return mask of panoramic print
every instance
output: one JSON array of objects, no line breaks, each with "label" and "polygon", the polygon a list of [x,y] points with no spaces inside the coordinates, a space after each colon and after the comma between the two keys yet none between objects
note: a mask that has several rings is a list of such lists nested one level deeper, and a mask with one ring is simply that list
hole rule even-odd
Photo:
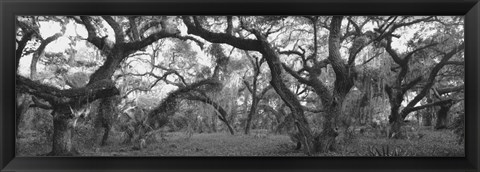
[{"label": "panoramic print", "polygon": [[388,157],[465,157],[465,125],[464,90],[465,63],[464,56],[464,18],[460,16],[16,16],[16,156],[259,156]]}]

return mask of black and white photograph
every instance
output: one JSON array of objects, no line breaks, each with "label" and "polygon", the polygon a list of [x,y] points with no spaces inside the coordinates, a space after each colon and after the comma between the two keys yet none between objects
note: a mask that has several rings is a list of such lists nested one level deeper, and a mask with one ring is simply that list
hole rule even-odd
[{"label": "black and white photograph", "polygon": [[465,65],[464,16],[273,16],[70,16],[19,16],[15,18],[15,56],[16,60],[15,91],[15,154],[19,157],[53,156],[156,157],[214,156],[243,157],[261,156],[276,157],[465,157]]}]

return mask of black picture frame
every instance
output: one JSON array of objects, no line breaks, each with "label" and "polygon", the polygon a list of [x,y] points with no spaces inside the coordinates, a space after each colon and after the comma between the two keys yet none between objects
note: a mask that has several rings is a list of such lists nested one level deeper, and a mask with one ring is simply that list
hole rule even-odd
[{"label": "black picture frame", "polygon": [[[250,171],[473,171],[478,171],[480,162],[479,140],[480,122],[478,116],[480,90],[478,84],[479,77],[480,37],[480,4],[478,0],[227,0],[159,0],[102,0],[1,0],[0,5],[0,17],[1,23],[0,42],[0,68],[0,103],[0,171],[7,171],[110,171]],[[318,157],[141,157],[15,157],[15,141],[14,137],[15,125],[15,85],[14,52],[15,48],[14,39],[14,15],[465,15],[466,67],[466,97],[465,101],[466,111],[466,157],[456,158],[437,157],[433,158],[396,158]]]}]

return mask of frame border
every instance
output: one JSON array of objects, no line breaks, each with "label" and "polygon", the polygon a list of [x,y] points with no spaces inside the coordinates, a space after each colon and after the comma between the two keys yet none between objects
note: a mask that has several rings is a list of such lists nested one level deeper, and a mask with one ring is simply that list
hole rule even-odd
[{"label": "frame border", "polygon": [[[96,171],[161,171],[274,171],[418,171],[478,171],[480,162],[479,140],[480,122],[478,117],[480,90],[478,84],[479,77],[480,37],[480,4],[478,0],[361,0],[297,0],[231,0],[227,1],[217,0],[205,0],[201,2],[193,0],[142,0],[138,1],[130,0],[105,0],[101,1],[89,0],[0,0],[0,36],[1,40],[0,47],[0,83],[0,113],[0,171],[38,171],[42,170],[51,171],[55,170]],[[14,60],[14,33],[14,16],[19,15],[180,15],[309,15],[451,15],[465,15],[466,67],[466,92],[470,93],[465,101],[466,123],[465,158],[436,157],[432,158],[383,158],[373,157],[369,158],[351,157],[199,157],[15,157],[15,140],[14,135],[15,127],[14,110],[15,95]]]}]

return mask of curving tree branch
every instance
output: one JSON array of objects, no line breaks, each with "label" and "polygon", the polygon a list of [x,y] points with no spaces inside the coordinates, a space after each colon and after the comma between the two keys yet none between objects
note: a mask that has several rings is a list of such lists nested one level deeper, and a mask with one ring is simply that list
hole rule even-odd
[{"label": "curving tree branch", "polygon": [[131,27],[127,30],[127,34],[130,33],[131,40],[136,41],[138,41],[143,38],[141,38],[139,33],[138,28],[136,21],[137,16],[132,16],[128,17],[129,22],[130,26]]},{"label": "curving tree branch", "polygon": [[412,112],[420,110],[426,108],[434,106],[438,106],[446,104],[449,104],[455,101],[451,99],[444,99],[446,100],[442,100],[435,102],[431,103],[420,106],[418,106],[408,109],[409,112]]},{"label": "curving tree branch", "polygon": [[65,30],[64,29],[62,33],[56,33],[56,34],[45,39],[41,41],[41,45],[35,51],[32,57],[31,63],[30,66],[30,72],[31,78],[35,80],[36,78],[37,70],[36,65],[37,67],[37,63],[40,57],[44,52],[45,49],[47,45],[56,40],[60,37],[63,36]]},{"label": "curving tree branch", "polygon": [[80,17],[83,22],[83,23],[87,30],[88,34],[87,41],[91,43],[95,46],[100,50],[104,49],[103,48],[104,40],[98,36],[97,35],[96,29],[92,22],[93,22],[92,18],[88,16],[80,16]]},{"label": "curving tree branch", "polygon": [[16,20],[16,24],[22,29],[23,33],[23,35],[21,39],[20,40],[16,40],[17,44],[17,48],[15,52],[16,64],[16,70],[18,70],[20,60],[22,56],[22,54],[25,48],[28,41],[31,40],[31,39],[35,33],[33,30],[28,28],[25,23]]},{"label": "curving tree branch", "polygon": [[114,31],[115,35],[115,39],[116,43],[121,43],[125,42],[125,34],[123,30],[119,24],[114,20],[112,16],[102,16],[102,17],[110,26]]},{"label": "curving tree branch", "polygon": [[49,104],[45,102],[43,102],[36,97],[34,96],[32,96],[33,105],[32,103],[29,107],[36,107],[49,110],[49,109],[53,109],[53,107]]},{"label": "curving tree branch", "polygon": [[227,119],[227,112],[218,104],[209,98],[205,96],[205,97],[196,96],[192,95],[190,95],[185,97],[185,99],[189,100],[198,101],[208,104],[214,107],[215,109],[219,114],[217,114],[219,119],[226,125],[231,135],[234,135],[234,130],[226,119]]},{"label": "curving tree branch", "polygon": [[416,95],[414,99],[408,103],[406,107],[402,110],[401,114],[403,119],[410,113],[412,108],[422,99],[427,95],[428,91],[429,90],[430,90],[433,85],[436,78],[437,74],[446,64],[453,56],[459,52],[464,50],[465,49],[465,45],[464,41],[461,45],[455,46],[452,50],[448,52],[444,55],[439,63],[435,65],[429,75],[429,77],[426,84],[420,92],[420,93]]},{"label": "curving tree branch", "polygon": [[161,30],[161,31],[154,33],[142,40],[125,43],[124,46],[126,52],[130,52],[129,54],[139,50],[159,40],[160,39],[171,37],[179,37],[178,34],[180,33],[173,33],[169,32],[166,30]]},{"label": "curving tree branch", "polygon": [[404,86],[402,88],[402,94],[401,92],[402,96],[404,94],[413,87],[423,80],[423,76],[419,76]]},{"label": "curving tree branch", "polygon": [[214,43],[225,43],[237,48],[244,50],[251,51],[260,51],[261,49],[260,44],[257,40],[249,39],[245,39],[239,38],[229,34],[223,33],[214,33],[202,28],[199,21],[194,16],[193,19],[189,16],[182,16],[183,20],[188,29],[188,33],[191,34],[199,36],[208,41]]},{"label": "curving tree branch", "polygon": [[310,80],[301,76],[300,76],[299,72],[296,72],[285,64],[283,62],[282,65],[286,72],[287,72],[295,78],[300,82],[304,84],[308,84],[307,85],[311,84]]},{"label": "curving tree branch", "polygon": [[119,90],[115,86],[113,82],[109,80],[103,80],[87,86],[86,87],[63,90],[50,86],[45,85],[35,81],[29,79],[19,75],[16,75],[16,81],[17,87],[21,92],[25,92],[33,95],[39,98],[46,100],[50,105],[54,106],[60,106],[65,105],[69,106],[76,107],[95,100],[101,98],[108,97],[119,94]]},{"label": "curving tree branch", "polygon": [[436,90],[439,95],[441,95],[449,93],[456,92],[464,90],[465,86],[464,84],[458,86],[452,87],[447,88],[439,89]]}]

